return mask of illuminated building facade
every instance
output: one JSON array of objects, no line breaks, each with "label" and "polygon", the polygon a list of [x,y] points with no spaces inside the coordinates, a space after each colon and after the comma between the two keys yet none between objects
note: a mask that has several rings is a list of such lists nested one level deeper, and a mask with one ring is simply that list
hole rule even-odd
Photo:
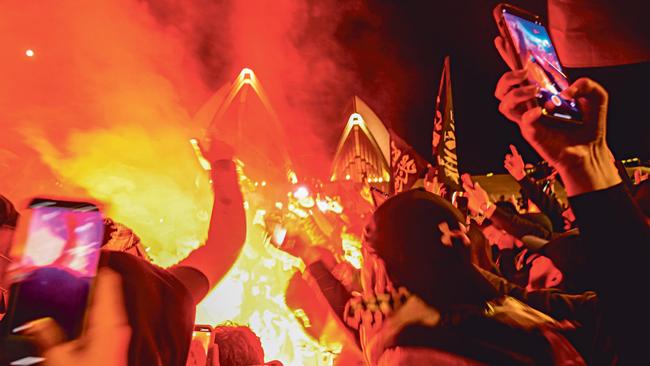
[{"label": "illuminated building facade", "polygon": [[214,94],[200,109],[195,116],[194,123],[199,126],[208,126],[206,135],[210,135],[212,130],[224,141],[238,148],[235,152],[236,158],[243,162],[246,175],[256,181],[268,181],[278,185],[287,182],[287,173],[293,168],[287,148],[287,140],[281,123],[261,84],[252,70],[244,68],[234,81],[225,85]]},{"label": "illuminated building facade", "polygon": [[350,181],[358,183],[366,182],[386,192],[390,191],[390,135],[384,124],[368,105],[355,95],[345,115],[349,118],[338,145],[332,165],[330,181]]}]

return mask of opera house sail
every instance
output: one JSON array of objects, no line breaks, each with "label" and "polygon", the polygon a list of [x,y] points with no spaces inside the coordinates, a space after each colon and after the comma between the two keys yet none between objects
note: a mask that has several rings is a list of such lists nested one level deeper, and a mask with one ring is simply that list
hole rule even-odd
[{"label": "opera house sail", "polygon": [[338,145],[332,165],[330,181],[351,181],[357,183],[365,183],[378,188],[384,192],[390,192],[390,135],[384,124],[368,105],[355,95],[345,114],[348,120]]},{"label": "opera house sail", "polygon": [[287,182],[287,173],[292,170],[292,163],[287,148],[287,140],[281,123],[260,82],[252,70],[245,68],[232,83],[228,83],[218,90],[201,108],[195,116],[194,121],[197,126],[208,126],[208,134],[215,129],[216,135],[233,146],[237,146],[236,157],[244,166],[244,173],[254,181],[264,181],[273,182],[274,188],[280,189]]}]

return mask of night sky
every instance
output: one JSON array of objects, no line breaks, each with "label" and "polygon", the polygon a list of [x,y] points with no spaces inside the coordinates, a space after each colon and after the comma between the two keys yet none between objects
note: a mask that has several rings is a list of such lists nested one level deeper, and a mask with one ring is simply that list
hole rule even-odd
[{"label": "night sky", "polygon": [[[356,92],[376,110],[381,118],[425,156],[430,153],[431,134],[435,97],[437,93],[444,55],[451,55],[451,75],[455,112],[460,170],[474,174],[506,172],[502,164],[510,142],[517,146],[527,162],[539,162],[539,157],[521,137],[516,126],[504,118],[497,110],[498,102],[493,94],[497,80],[507,69],[493,45],[493,38],[498,34],[491,13],[496,1],[395,1],[369,0],[357,9],[349,12],[336,31],[336,39],[352,56],[356,70],[362,81]],[[650,63],[617,67],[566,70],[572,81],[581,76],[588,76],[603,84],[610,94],[610,117],[608,129],[608,140],[615,155],[620,159],[633,157],[650,158],[650,126],[645,97],[650,83]],[[546,17],[546,1],[512,1],[516,5]]]}]

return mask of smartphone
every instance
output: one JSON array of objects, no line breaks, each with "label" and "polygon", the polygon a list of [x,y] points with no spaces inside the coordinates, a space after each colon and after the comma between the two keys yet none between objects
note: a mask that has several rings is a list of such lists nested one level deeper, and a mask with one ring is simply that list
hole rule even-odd
[{"label": "smartphone", "polygon": [[468,203],[468,198],[463,196],[460,192],[454,192],[454,194],[452,194],[452,204],[457,207],[458,210],[462,212],[465,217],[469,216]]},{"label": "smartphone", "polygon": [[27,322],[44,317],[51,317],[60,325],[68,339],[77,338],[83,331],[92,282],[97,272],[98,263],[104,228],[103,218],[97,206],[91,203],[56,200],[43,198],[36,198],[31,201],[28,207],[27,217],[19,222],[14,243],[11,250],[12,263],[6,275],[9,286],[9,306],[8,304],[6,335],[19,334]]},{"label": "smartphone", "polygon": [[502,3],[495,7],[493,14],[501,35],[514,53],[513,58],[515,60],[517,69],[522,69],[527,66],[529,70],[529,77],[530,83],[541,87],[535,102],[542,108],[542,113],[551,119],[578,124],[582,124],[582,114],[574,100],[561,97],[560,93],[570,85],[567,77],[563,71],[556,52],[546,28],[541,21],[539,16],[511,5]]},{"label": "smartphone", "polygon": [[194,324],[194,330],[192,333],[192,342],[200,343],[206,357],[208,354],[208,349],[213,342],[212,335],[213,330],[212,326],[205,324]]}]

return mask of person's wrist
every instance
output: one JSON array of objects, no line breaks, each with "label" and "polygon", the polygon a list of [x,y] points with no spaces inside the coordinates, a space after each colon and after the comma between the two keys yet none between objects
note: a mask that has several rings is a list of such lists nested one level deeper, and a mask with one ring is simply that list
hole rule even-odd
[{"label": "person's wrist", "polygon": [[556,168],[562,178],[568,196],[575,196],[580,194],[609,188],[620,183],[622,180],[611,157],[611,153],[605,144],[594,144],[582,154],[578,156],[573,156],[569,159],[565,161],[561,161],[556,164]]},{"label": "person's wrist", "polygon": [[220,159],[215,159],[211,161],[211,167],[213,172],[215,171],[219,171],[228,170],[234,168],[235,164],[232,159],[227,158],[224,158]]},{"label": "person's wrist", "polygon": [[299,255],[300,257],[303,261],[306,266],[308,266],[318,261],[321,261],[323,258],[322,252],[315,247],[307,247],[300,251]]},{"label": "person's wrist", "polygon": [[491,218],[494,213],[494,212],[496,209],[496,205],[495,205],[491,202],[489,201],[481,205],[481,211],[486,218]]},{"label": "person's wrist", "polygon": [[523,180],[526,176],[526,174],[524,170],[519,171],[521,172],[513,172],[515,173],[511,175],[515,178],[515,180],[519,181]]}]

